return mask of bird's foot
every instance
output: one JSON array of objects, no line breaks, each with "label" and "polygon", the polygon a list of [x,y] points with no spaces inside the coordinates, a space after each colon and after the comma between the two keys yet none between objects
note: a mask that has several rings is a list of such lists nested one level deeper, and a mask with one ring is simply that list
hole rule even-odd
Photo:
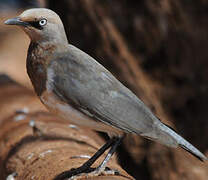
[{"label": "bird's foot", "polygon": [[87,178],[103,175],[107,176],[108,175],[119,175],[119,171],[117,170],[113,170],[107,167],[103,169],[104,168],[102,168],[99,167],[94,169],[90,168],[92,169],[88,172],[82,173],[72,176],[66,180],[78,180],[84,178],[82,177]]},{"label": "bird's foot", "polygon": [[[71,169],[70,171],[66,171],[58,175],[54,180],[61,180],[65,179],[70,180],[74,180],[82,178],[97,176],[102,175],[120,175],[120,173],[118,171],[112,170],[106,167],[106,165],[109,160],[115,151],[116,147],[119,145],[122,138],[112,138],[104,145],[87,161],[81,166],[80,167],[75,169]],[[105,150],[109,148],[110,146],[111,148],[103,161],[97,168],[91,168],[92,164],[105,152]]]},{"label": "bird's foot", "polygon": [[92,157],[88,155],[76,155],[78,156],[73,156],[69,158],[72,159],[79,159],[77,158],[86,159],[90,159]]},{"label": "bird's foot", "polygon": [[78,176],[81,174],[88,173],[92,172],[94,169],[83,165],[77,168],[73,168],[68,171],[65,171],[63,172],[57,176],[56,176],[54,180],[67,180],[73,177]]},{"label": "bird's foot", "polygon": [[99,168],[94,168],[88,167],[90,168],[84,168],[82,165],[81,167],[74,169],[74,168],[68,171],[66,171],[56,177],[54,180],[78,180],[84,178],[88,178],[103,175],[119,175],[119,171],[117,170],[113,170],[107,167],[103,169],[104,168],[97,167]]}]

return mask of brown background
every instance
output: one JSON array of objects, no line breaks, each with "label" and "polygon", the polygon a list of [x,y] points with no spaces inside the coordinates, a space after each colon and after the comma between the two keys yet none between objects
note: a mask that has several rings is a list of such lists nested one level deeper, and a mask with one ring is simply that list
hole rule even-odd
[{"label": "brown background", "polygon": [[[69,42],[88,53],[100,62],[107,68],[120,80],[141,98],[160,118],[164,122],[169,124],[173,127],[184,137],[206,154],[208,151],[208,113],[207,109],[208,105],[208,53],[207,49],[208,45],[208,37],[207,13],[208,3],[202,0],[187,2],[189,1],[168,0],[150,1],[105,0],[101,1],[89,0],[72,0],[52,1],[48,0],[46,6],[57,12],[61,17],[64,23],[68,37]],[[158,180],[193,179],[205,180],[208,176],[208,164],[199,162],[198,160],[181,150],[171,150],[165,147],[137,137],[128,136],[118,151],[118,155],[121,165],[126,171],[137,179],[141,179],[145,180],[154,179]],[[1,23],[0,40],[0,71],[7,74],[17,81],[30,88],[29,81],[25,73],[25,58],[29,40],[21,31],[10,27],[6,27]],[[14,11],[8,15],[2,15],[1,22],[7,17],[15,15]]]}]

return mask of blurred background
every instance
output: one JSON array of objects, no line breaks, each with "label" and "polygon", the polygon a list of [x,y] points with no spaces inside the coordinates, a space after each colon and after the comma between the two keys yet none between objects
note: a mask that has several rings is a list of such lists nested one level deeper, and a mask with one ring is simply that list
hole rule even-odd
[{"label": "blurred background", "polygon": [[[3,22],[7,19],[18,15],[25,9],[33,7],[46,7],[51,9],[58,13],[63,21],[65,27],[69,42],[91,55],[108,69],[123,83],[142,99],[157,115],[162,121],[171,126],[181,135],[207,155],[208,155],[208,49],[208,1],[202,0],[195,1],[163,0],[156,1],[152,0],[147,1],[143,0],[136,1],[118,0],[104,0],[100,1],[92,0],[60,0],[62,1],[44,0],[0,0],[0,74],[6,74],[14,80],[26,87],[31,89],[31,85],[26,73],[25,63],[29,39],[21,30],[15,27],[7,27]],[[179,149],[170,149],[139,137],[128,136],[118,151],[118,155],[121,166],[130,174],[139,180],[174,180],[178,179],[191,180],[206,180],[208,176],[208,170],[207,163],[202,163],[184,151]]]}]

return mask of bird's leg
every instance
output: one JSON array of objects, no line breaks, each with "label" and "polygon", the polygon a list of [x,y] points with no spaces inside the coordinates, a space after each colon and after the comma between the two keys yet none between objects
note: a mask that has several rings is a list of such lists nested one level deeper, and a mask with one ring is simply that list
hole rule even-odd
[{"label": "bird's leg", "polygon": [[[109,147],[113,146],[116,141],[117,138],[113,138],[111,139],[96,152],[91,158],[80,167],[81,169],[85,169],[90,168],[91,165],[105,152]],[[80,169],[78,168],[74,170]]]},{"label": "bird's leg", "polygon": [[[54,180],[58,180],[71,177],[83,173],[89,173],[95,170],[97,170],[97,168],[95,169],[91,168],[91,165],[105,152],[108,148],[112,146],[112,147],[108,154],[104,160],[98,168],[101,166],[101,168],[106,165],[106,164],[112,155],[113,153],[113,149],[115,152],[115,150],[118,145],[115,146],[116,143],[117,145],[118,139],[120,144],[120,138],[116,137],[113,137],[96,152],[92,157],[81,166],[75,169],[72,169],[68,171],[66,171],[57,176]],[[110,152],[110,156],[109,154]],[[116,148],[113,148],[114,147]]]},{"label": "bird's leg", "polygon": [[120,145],[123,138],[121,137],[119,137],[112,146],[105,158],[101,164],[96,168],[95,172],[97,172],[99,174],[105,170],[107,163],[110,159],[116,150],[116,148]]},{"label": "bird's leg", "polygon": [[78,179],[84,176],[90,177],[95,176],[97,176],[101,174],[112,175],[118,174],[120,173],[116,170],[107,169],[106,167],[107,163],[110,159],[118,146],[119,145],[120,145],[122,138],[118,138],[120,137],[116,138],[115,139],[115,140],[113,144],[112,143],[111,148],[103,161],[97,168],[94,169],[90,168],[92,169],[88,172],[83,173],[75,175],[70,177],[69,180]]}]

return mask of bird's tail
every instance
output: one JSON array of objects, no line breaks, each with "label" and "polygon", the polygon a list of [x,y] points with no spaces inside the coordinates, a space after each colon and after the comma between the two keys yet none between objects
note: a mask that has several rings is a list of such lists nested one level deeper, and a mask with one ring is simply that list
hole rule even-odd
[{"label": "bird's tail", "polygon": [[[175,144],[176,146],[175,147],[179,146],[184,149],[190,153],[194,156],[202,161],[208,160],[208,158],[196,148],[182,137],[176,133],[173,129],[166,125],[162,123],[161,122],[160,129],[161,130],[167,135],[173,138],[174,139],[176,143]],[[164,142],[163,144],[165,144]]]}]

